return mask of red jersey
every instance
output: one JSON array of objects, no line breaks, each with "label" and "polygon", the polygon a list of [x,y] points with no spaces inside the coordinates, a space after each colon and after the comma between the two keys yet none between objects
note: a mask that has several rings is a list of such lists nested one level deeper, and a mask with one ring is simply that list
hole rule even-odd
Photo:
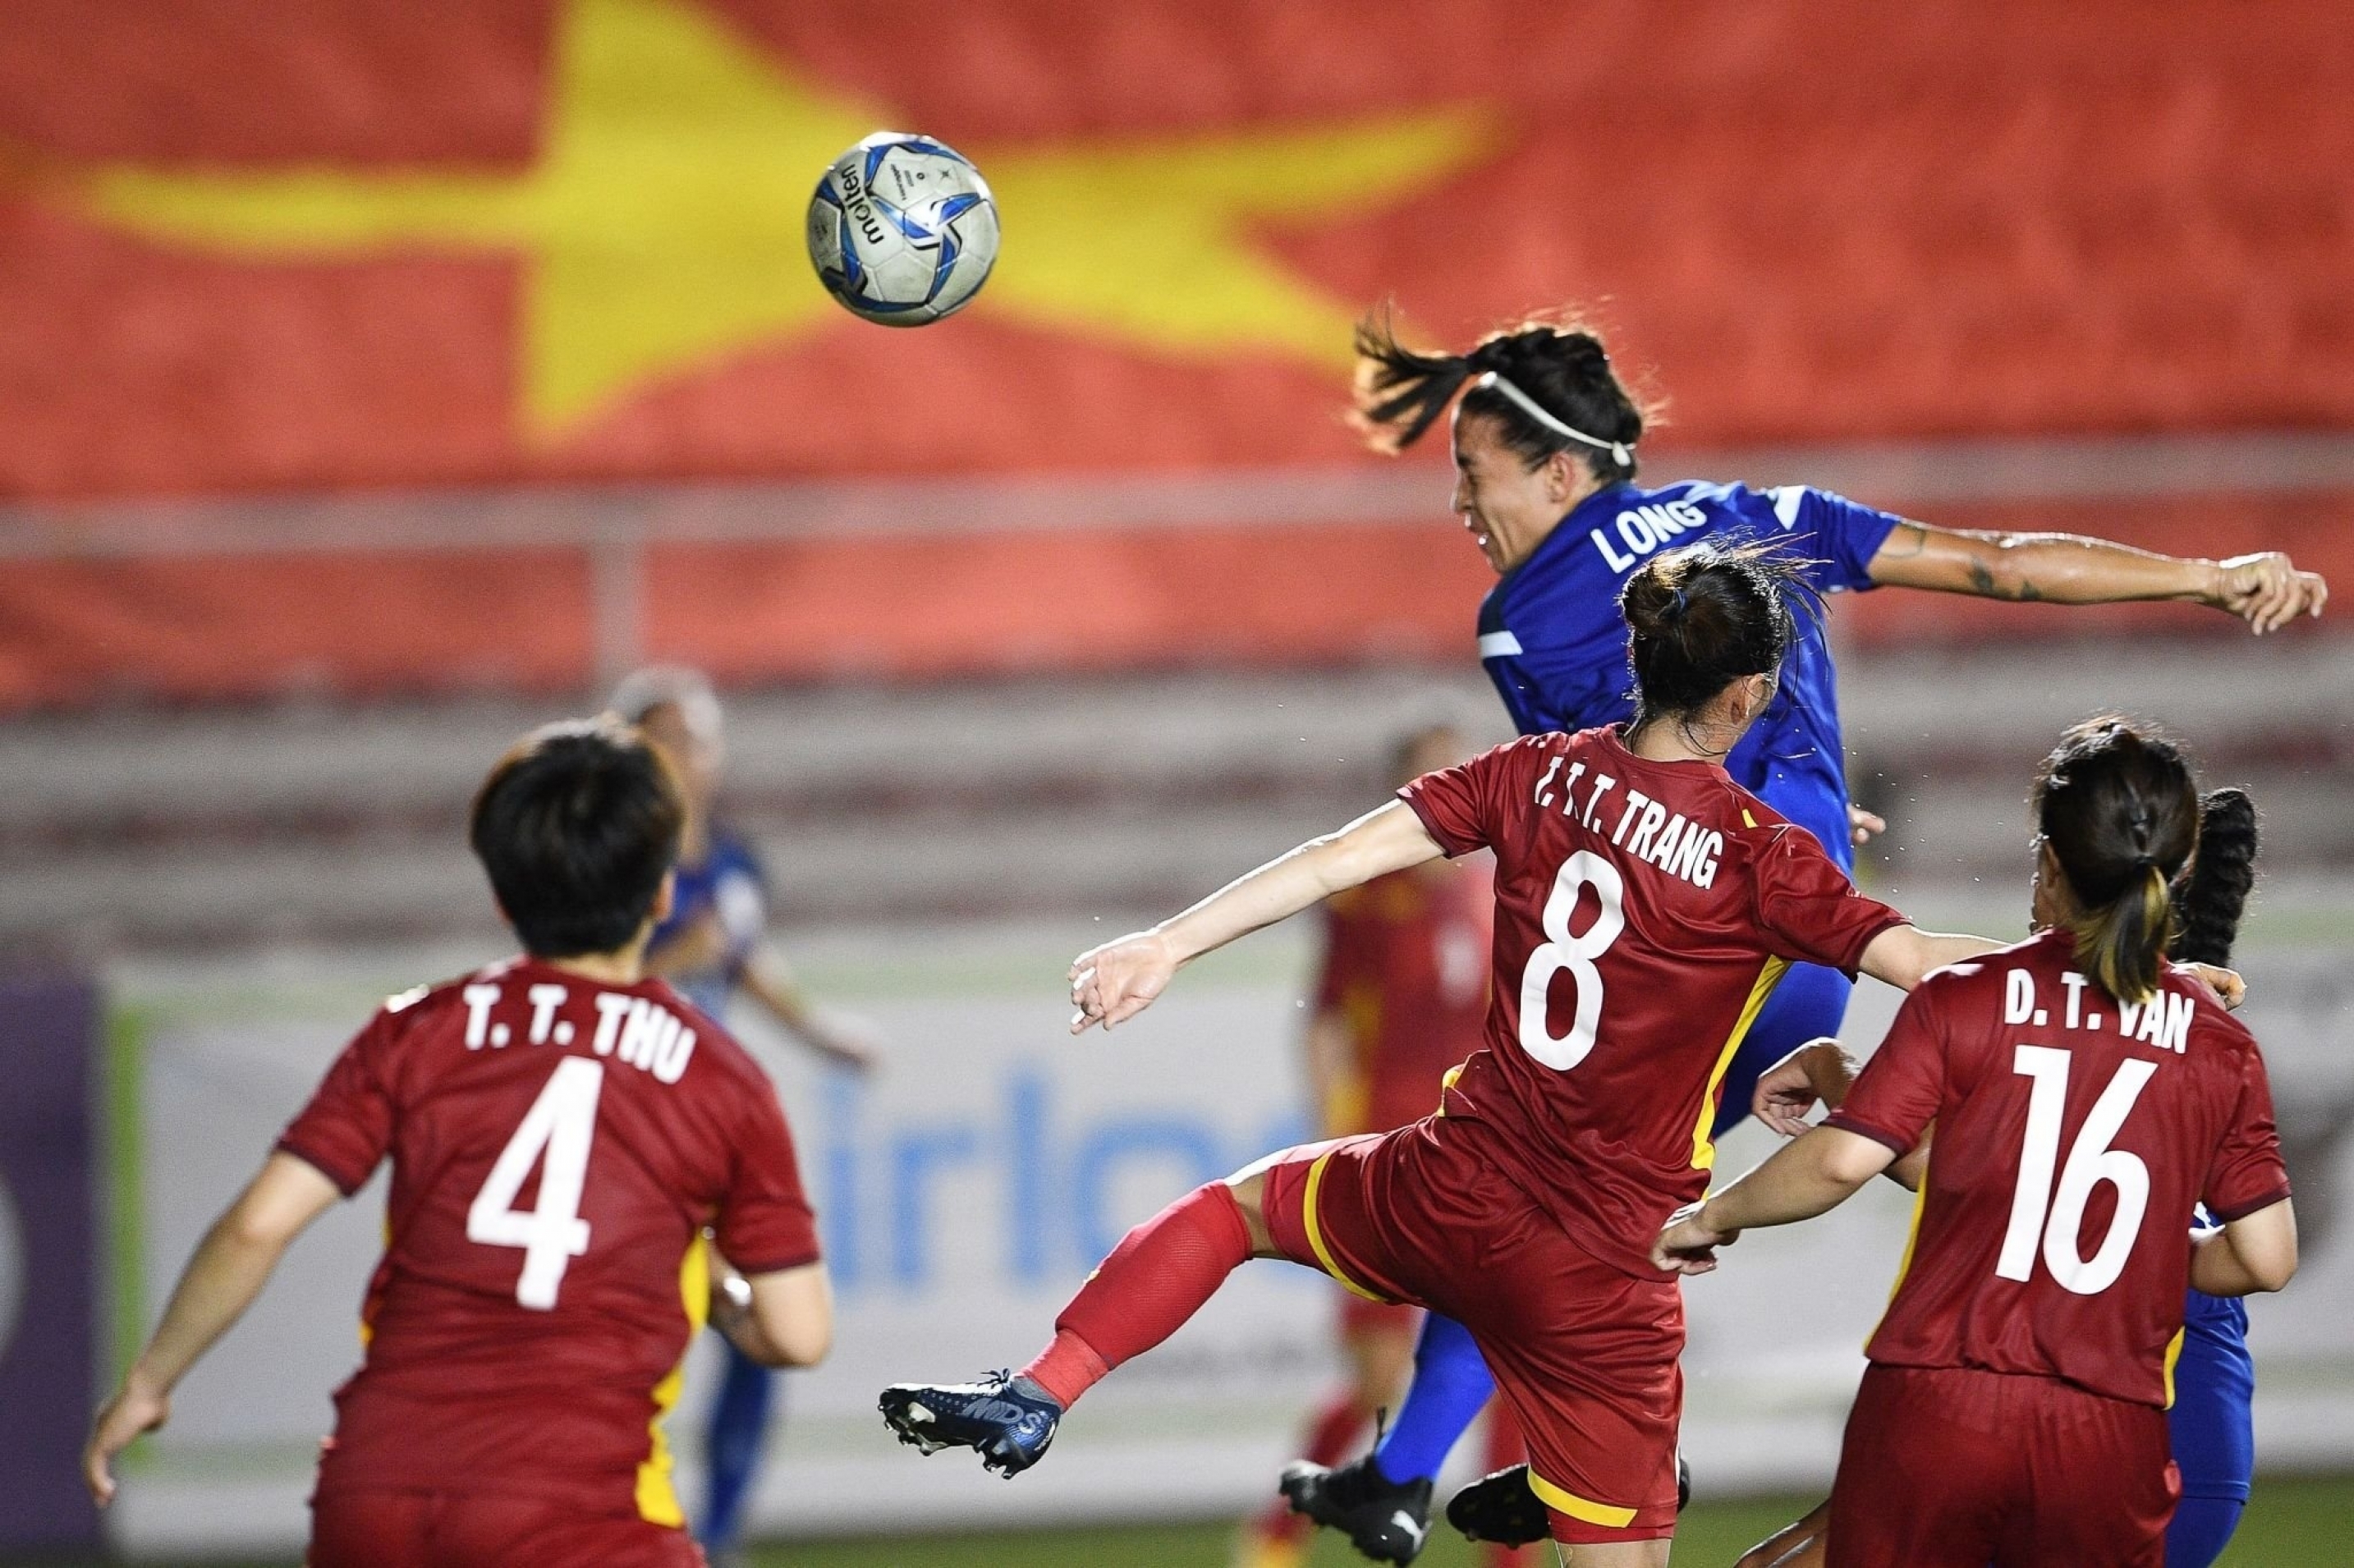
[{"label": "red jersey", "polygon": [[2289,1195],[2264,1069],[2253,1039],[2189,971],[2168,967],[2151,1001],[2123,1007],[2074,968],[2073,939],[2063,932],[2052,932],[1934,973],[1914,992],[1830,1124],[1907,1151],[1936,1123],[1911,1249],[1890,1308],[1866,1348],[1873,1361],[1917,1367],[1956,1367],[2055,1377],[2105,1396],[2162,1406],[2170,1402],[2170,1345],[2181,1329],[2193,1204],[2203,1202],[2220,1221],[2243,1217]]},{"label": "red jersey", "polygon": [[1647,1248],[1670,1211],[1703,1192],[1715,1157],[1710,1132],[1723,1077],[1743,1036],[1791,960],[1851,970],[1872,938],[1904,917],[1858,893],[1817,842],[1704,761],[1655,762],[1635,757],[1612,728],[1526,737],[1409,785],[1400,793],[1449,855],[1490,846],[1497,857],[1493,983],[1485,1042],[1447,1089],[1443,1114],[1483,1121],[1500,1135],[1507,1173],[1592,1254],[1630,1274],[1655,1279]]},{"label": "red jersey", "polygon": [[674,1525],[682,1521],[658,1423],[678,1393],[680,1363],[708,1301],[702,1228],[714,1225],[722,1255],[751,1275],[811,1263],[820,1254],[786,1122],[769,1082],[739,1045],[660,980],[614,986],[520,959],[441,987],[396,996],[347,1047],[278,1144],[353,1193],[388,1154],[392,1163],[385,1254],[366,1294],[364,1366],[337,1393],[337,1432],[323,1460],[320,1487],[531,1494]]},{"label": "red jersey", "polygon": [[1481,1044],[1489,995],[1489,962],[1493,920],[1492,883],[1485,869],[1463,866],[1431,873],[1424,867],[1394,873],[1333,896],[1324,906],[1326,942],[1314,1000],[1318,1012],[1336,1013],[1348,1026],[1356,1075],[1354,1103],[1331,1111],[1330,1136],[1388,1130],[1427,1117],[1437,1106],[1443,1075]]}]

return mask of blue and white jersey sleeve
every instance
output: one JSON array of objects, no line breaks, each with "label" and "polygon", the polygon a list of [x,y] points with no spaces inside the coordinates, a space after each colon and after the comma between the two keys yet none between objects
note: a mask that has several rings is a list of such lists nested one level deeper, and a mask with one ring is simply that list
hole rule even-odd
[{"label": "blue and white jersey sleeve", "polygon": [[1897,515],[1861,505],[1836,493],[1807,486],[1791,485],[1766,491],[1782,538],[1815,564],[1808,574],[1819,589],[1861,591],[1875,587],[1868,573],[1870,562],[1902,519]]}]

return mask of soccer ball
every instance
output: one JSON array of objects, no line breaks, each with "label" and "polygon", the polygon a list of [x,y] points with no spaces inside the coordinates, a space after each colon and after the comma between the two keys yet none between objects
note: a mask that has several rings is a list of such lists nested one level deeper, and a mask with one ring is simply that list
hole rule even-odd
[{"label": "soccer ball", "polygon": [[999,217],[988,185],[973,164],[940,142],[910,133],[879,132],[859,142],[833,163],[818,184],[808,211],[808,248],[821,281],[842,305],[865,320],[894,326],[920,326],[949,315],[970,302],[990,273],[999,248]]}]

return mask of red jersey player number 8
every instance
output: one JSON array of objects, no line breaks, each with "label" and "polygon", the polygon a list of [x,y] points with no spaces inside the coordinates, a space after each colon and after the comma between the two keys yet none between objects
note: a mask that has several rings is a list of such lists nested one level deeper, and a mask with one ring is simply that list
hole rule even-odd
[{"label": "red jersey player number 8", "polygon": [[[2039,1247],[2049,1273],[2066,1291],[2084,1296],[2099,1295],[2120,1278],[2147,1204],[2151,1184],[2147,1167],[2137,1154],[2110,1146],[2157,1069],[2155,1062],[2132,1058],[2121,1063],[2076,1135],[2053,1188],[2073,1056],[2065,1049],[2022,1044],[2015,1046],[2013,1071],[2032,1080],[2019,1176],[1996,1270],[1997,1276],[2023,1283],[2031,1278]],[[2117,1198],[2107,1230],[2089,1261],[2078,1250],[2084,1217],[2094,1191],[2103,1181],[2115,1187]]]},{"label": "red jersey player number 8", "polygon": [[[1534,947],[1522,975],[1518,1040],[1532,1059],[1561,1072],[1575,1069],[1594,1049],[1604,997],[1603,979],[1596,961],[1624,930],[1624,883],[1619,870],[1607,860],[1589,850],[1579,850],[1563,862],[1541,917],[1547,940]],[[1549,1001],[1553,980],[1564,970],[1572,975],[1576,993],[1569,1033],[1556,1037],[1550,1032]],[[1599,897],[1599,913],[1584,932],[1574,936],[1569,927],[1585,889],[1591,887]]]},{"label": "red jersey player number 8", "polygon": [[[526,1309],[553,1310],[569,1261],[587,1252],[591,1227],[579,1214],[605,1064],[590,1058],[568,1057],[561,1060],[498,1157],[467,1213],[466,1238],[486,1245],[522,1248],[525,1252],[514,1295]],[[545,1158],[535,1208],[525,1212],[514,1206],[525,1182]]]}]

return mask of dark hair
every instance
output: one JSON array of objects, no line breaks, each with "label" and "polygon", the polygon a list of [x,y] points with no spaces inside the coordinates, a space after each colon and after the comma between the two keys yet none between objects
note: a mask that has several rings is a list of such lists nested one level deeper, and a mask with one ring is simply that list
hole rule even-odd
[{"label": "dark hair", "polygon": [[2177,931],[2168,956],[2179,961],[2229,966],[2240,921],[2255,880],[2254,862],[2258,846],[2257,813],[2252,800],[2243,789],[2225,788],[2208,793],[2200,800],[2196,850],[2187,869],[2176,878],[2170,894]]},{"label": "dark hair", "polygon": [[1463,397],[1463,409],[1498,421],[1504,442],[1533,470],[1562,450],[1573,450],[1605,484],[1632,480],[1638,467],[1632,450],[1645,429],[1646,413],[1617,376],[1601,339],[1573,317],[1527,319],[1515,327],[1491,334],[1465,355],[1426,355],[1399,344],[1386,308],[1371,313],[1359,323],[1353,342],[1359,357],[1353,420],[1377,449],[1394,453],[1411,445],[1424,434],[1469,381],[1493,372],[1555,419],[1600,444],[1579,441],[1549,428],[1496,387],[1476,387]]},{"label": "dark hair", "polygon": [[677,852],[684,807],[668,764],[638,730],[609,715],[546,726],[520,740],[495,765],[474,798],[469,838],[505,915],[527,951],[544,959],[610,952],[625,946],[643,924]]},{"label": "dark hair", "polygon": [[1637,724],[1694,714],[1739,677],[1777,671],[1796,634],[1796,609],[1815,610],[1813,590],[1801,573],[1799,562],[1767,544],[1721,545],[1706,541],[1656,554],[1628,579],[1618,603],[1630,630],[1629,662],[1636,683]]},{"label": "dark hair", "polygon": [[2073,726],[2045,760],[2031,797],[2039,829],[2067,880],[2080,912],[2067,923],[2075,942],[2075,965],[2122,1002],[2142,1003],[2155,993],[2162,959],[2173,937],[2174,911],[2168,885],[2191,855],[2199,836],[2200,805],[2189,764],[2179,748],[2160,734],[2113,715]]}]

